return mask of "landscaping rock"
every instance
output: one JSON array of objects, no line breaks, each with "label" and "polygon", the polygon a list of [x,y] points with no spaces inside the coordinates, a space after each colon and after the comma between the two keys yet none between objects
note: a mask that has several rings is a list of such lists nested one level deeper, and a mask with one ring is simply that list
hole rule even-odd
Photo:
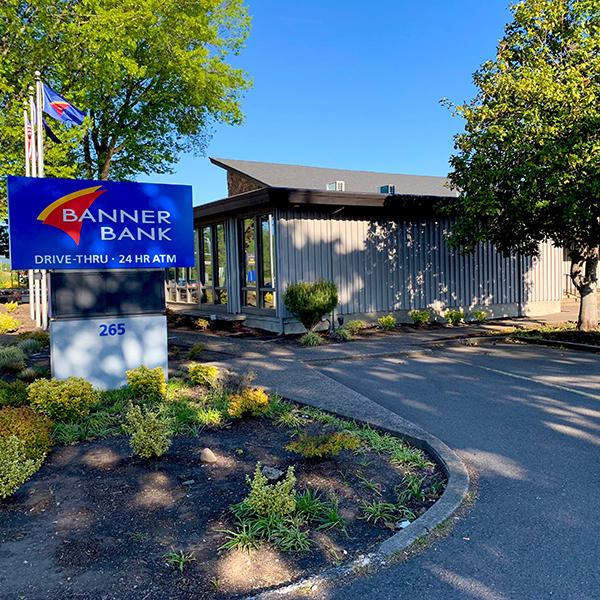
[{"label": "landscaping rock", "polygon": [[272,484],[276,483],[282,480],[285,476],[285,472],[281,470],[274,467],[264,466],[262,470],[263,475],[267,478],[268,482]]},{"label": "landscaping rock", "polygon": [[214,463],[217,461],[217,457],[215,455],[209,448],[204,448],[201,453],[200,458],[200,460],[204,463]]}]

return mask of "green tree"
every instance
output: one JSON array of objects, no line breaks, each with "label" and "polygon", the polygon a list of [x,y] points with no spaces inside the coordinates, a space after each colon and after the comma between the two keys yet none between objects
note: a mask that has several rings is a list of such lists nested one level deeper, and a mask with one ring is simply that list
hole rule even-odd
[{"label": "green tree", "polygon": [[469,252],[481,241],[490,240],[502,251],[536,255],[541,241],[549,241],[568,250],[571,261],[571,278],[581,297],[578,327],[586,331],[598,329],[596,292],[600,231],[600,0],[526,0],[512,6],[513,21],[507,25],[503,39],[499,43],[496,58],[482,65],[473,77],[478,92],[474,100],[453,110],[466,120],[465,131],[456,137],[450,180],[460,194],[449,209],[457,217],[451,242]]},{"label": "green tree", "polygon": [[22,174],[22,101],[33,78],[32,65],[37,65],[48,84],[88,114],[83,126],[69,129],[53,122],[57,134],[67,142],[57,147],[48,142],[48,174],[103,179],[131,179],[137,175],[170,172],[182,151],[203,152],[214,123],[238,124],[242,121],[241,96],[250,84],[246,73],[227,64],[228,57],[239,52],[249,32],[250,19],[242,0],[37,0],[4,0],[0,12],[0,151],[3,165],[0,174]]}]

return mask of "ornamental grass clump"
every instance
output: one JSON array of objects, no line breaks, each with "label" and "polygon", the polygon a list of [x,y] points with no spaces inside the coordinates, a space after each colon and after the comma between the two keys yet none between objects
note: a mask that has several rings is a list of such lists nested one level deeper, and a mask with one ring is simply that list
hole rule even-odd
[{"label": "ornamental grass clump", "polygon": [[70,377],[65,381],[54,379],[40,379],[28,385],[28,395],[31,406],[35,411],[44,414],[54,421],[77,421],[88,415],[92,406],[97,403],[99,396],[98,392],[94,390],[91,383],[82,378],[76,377]]},{"label": "ornamental grass clump", "polygon": [[336,432],[319,435],[308,436],[305,432],[301,434],[298,439],[291,442],[284,449],[300,454],[306,458],[320,458],[326,456],[336,456],[343,450],[354,450],[361,445],[360,439],[349,433]]},{"label": "ornamental grass clump", "polygon": [[164,370],[160,367],[150,369],[143,365],[138,368],[126,371],[127,380],[127,384],[130,389],[139,399],[154,402],[159,402],[166,397],[166,386]]},{"label": "ornamental grass clump", "polygon": [[4,499],[11,495],[32,475],[39,469],[45,457],[44,454],[36,459],[28,457],[25,443],[15,436],[6,439],[0,438],[0,499]]},{"label": "ornamental grass clump", "polygon": [[352,335],[356,335],[362,330],[366,328],[367,326],[365,322],[361,320],[349,320],[343,327],[348,330]]},{"label": "ornamental grass clump", "polygon": [[38,459],[46,455],[52,445],[52,437],[51,433],[53,423],[46,417],[37,413],[28,407],[5,407],[0,410],[0,439],[7,440],[13,436],[18,437],[24,444],[26,458]]},{"label": "ornamental grass clump", "polygon": [[41,342],[34,338],[28,338],[23,340],[18,344],[18,348],[19,348],[27,355],[41,351],[42,346]]},{"label": "ornamental grass clump", "polygon": [[309,333],[312,331],[321,320],[324,315],[334,310],[338,303],[337,287],[334,282],[323,280],[321,279],[313,283],[301,282],[289,284],[284,294],[283,299],[286,308],[300,320]]},{"label": "ornamental grass clump", "polygon": [[7,371],[20,371],[25,365],[25,354],[23,350],[15,346],[0,346],[0,369]]},{"label": "ornamental grass clump", "polygon": [[170,436],[171,432],[168,422],[157,413],[149,410],[144,410],[138,405],[130,404],[126,414],[126,424],[123,425],[123,430],[131,436],[130,441],[130,445],[135,454],[143,458],[149,458],[153,456],[160,457],[167,451],[171,444]]},{"label": "ornamental grass clump", "polygon": [[302,346],[309,347],[319,346],[322,345],[322,341],[321,336],[313,332],[309,332],[311,333],[307,333],[300,337],[299,342]]}]

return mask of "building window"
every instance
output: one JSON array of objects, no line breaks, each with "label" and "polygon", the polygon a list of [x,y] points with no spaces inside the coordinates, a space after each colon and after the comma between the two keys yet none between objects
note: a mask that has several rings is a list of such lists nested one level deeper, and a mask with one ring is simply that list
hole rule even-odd
[{"label": "building window", "polygon": [[242,306],[270,310],[276,309],[275,284],[275,273],[274,220],[272,214],[241,219],[241,249],[243,270],[242,291]]},{"label": "building window", "polygon": [[227,305],[226,270],[226,255],[225,230],[223,222],[207,226],[201,227],[198,231],[199,250],[197,254],[200,273],[200,303]]},{"label": "building window", "polygon": [[168,302],[198,304],[198,276],[196,267],[184,268],[169,268],[165,270],[165,278],[166,298]]}]

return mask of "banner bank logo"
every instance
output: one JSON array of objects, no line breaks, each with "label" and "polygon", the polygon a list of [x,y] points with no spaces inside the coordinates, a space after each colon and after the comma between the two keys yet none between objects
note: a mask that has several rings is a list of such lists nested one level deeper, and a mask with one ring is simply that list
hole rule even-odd
[{"label": "banner bank logo", "polygon": [[163,210],[134,210],[114,209],[104,210],[91,208],[97,198],[107,191],[100,186],[83,189],[64,196],[50,204],[38,215],[37,220],[60,230],[72,238],[76,245],[79,245],[83,223],[90,222],[101,224],[98,231],[101,241],[122,240],[160,240],[173,241],[169,236],[170,227],[164,227],[163,224],[170,224],[170,212]]}]

